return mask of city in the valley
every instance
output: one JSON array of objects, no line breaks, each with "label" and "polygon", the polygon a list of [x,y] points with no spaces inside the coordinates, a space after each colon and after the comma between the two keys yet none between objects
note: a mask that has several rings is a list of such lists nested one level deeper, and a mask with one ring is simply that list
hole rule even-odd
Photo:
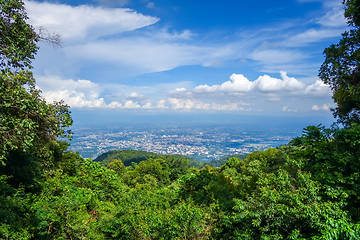
[{"label": "city in the valley", "polygon": [[246,154],[257,150],[266,149],[270,147],[276,147],[287,143],[293,138],[300,135],[302,128],[289,128],[277,126],[231,125],[208,124],[176,125],[126,124],[108,127],[98,128],[97,129],[84,127],[73,129],[74,134],[70,149],[74,151],[78,151],[83,157],[93,159],[101,154],[111,150],[128,149],[147,151],[160,154],[183,155],[199,160],[205,161],[215,159],[234,154]]}]

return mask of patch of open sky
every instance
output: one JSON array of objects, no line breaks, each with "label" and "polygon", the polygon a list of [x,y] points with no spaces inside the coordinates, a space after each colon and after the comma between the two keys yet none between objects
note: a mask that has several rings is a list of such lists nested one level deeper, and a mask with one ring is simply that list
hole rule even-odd
[{"label": "patch of open sky", "polygon": [[321,124],[328,127],[336,120],[330,114],[314,116],[295,116],[291,117],[287,116],[265,116],[261,115],[255,116],[252,115],[223,113],[224,114],[186,114],[182,113],[174,114],[148,114],[140,113],[136,114],[132,113],[120,113],[115,111],[111,113],[104,111],[73,111],[72,116],[74,120],[74,127],[88,126],[111,127],[120,124],[124,125],[128,124],[133,125],[133,124],[168,125],[172,125],[174,124],[180,126],[198,124],[208,124],[233,125],[233,126],[246,124],[251,125],[259,125],[266,126],[264,125],[283,126],[289,126],[302,129],[309,125],[316,125]]}]

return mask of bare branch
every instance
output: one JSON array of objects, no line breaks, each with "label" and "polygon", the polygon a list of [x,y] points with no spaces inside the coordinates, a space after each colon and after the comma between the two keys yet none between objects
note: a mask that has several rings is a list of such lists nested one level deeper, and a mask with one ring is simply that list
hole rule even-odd
[{"label": "bare branch", "polygon": [[38,39],[50,45],[55,48],[59,48],[62,47],[62,42],[60,34],[55,32],[51,33],[46,29],[42,26],[38,26],[40,27],[37,27],[37,31]]}]

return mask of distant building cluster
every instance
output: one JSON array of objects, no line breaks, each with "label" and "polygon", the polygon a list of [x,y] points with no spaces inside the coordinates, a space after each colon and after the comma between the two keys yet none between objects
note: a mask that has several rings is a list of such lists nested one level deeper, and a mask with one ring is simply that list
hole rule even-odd
[{"label": "distant building cluster", "polygon": [[109,129],[96,130],[83,128],[74,130],[74,139],[71,145],[70,149],[78,152],[84,157],[93,159],[105,152],[112,150],[123,149],[131,149],[152,152],[160,154],[183,155],[199,160],[207,160],[218,159],[227,155],[234,154],[242,154],[285,144],[296,135],[294,132],[270,131],[265,130],[261,131],[257,129],[245,132],[241,127],[220,127],[222,128],[210,127],[206,128],[197,126],[189,127],[170,126],[158,128],[151,127],[140,129],[136,129],[136,127],[116,127]]}]

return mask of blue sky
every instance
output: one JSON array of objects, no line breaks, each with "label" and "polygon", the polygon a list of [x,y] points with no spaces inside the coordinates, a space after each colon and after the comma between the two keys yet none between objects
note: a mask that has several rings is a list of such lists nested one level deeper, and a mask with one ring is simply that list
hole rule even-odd
[{"label": "blue sky", "polygon": [[109,113],[149,113],[153,114],[184,113],[238,114],[255,115],[292,116],[331,116],[329,109],[334,106],[330,89],[317,78],[318,70],[324,59],[322,52],[328,46],[339,41],[341,34],[348,29],[346,22],[343,17],[342,0],[307,0],[215,1],[115,0],[66,0],[46,1],[24,0],[30,22],[35,28],[41,26],[49,31],[59,33],[62,37],[62,48],[55,49],[43,43],[39,43],[40,49],[33,63],[34,67],[33,71],[39,87],[48,101],[58,101],[62,99],[76,112],[100,111],[104,114]]}]

